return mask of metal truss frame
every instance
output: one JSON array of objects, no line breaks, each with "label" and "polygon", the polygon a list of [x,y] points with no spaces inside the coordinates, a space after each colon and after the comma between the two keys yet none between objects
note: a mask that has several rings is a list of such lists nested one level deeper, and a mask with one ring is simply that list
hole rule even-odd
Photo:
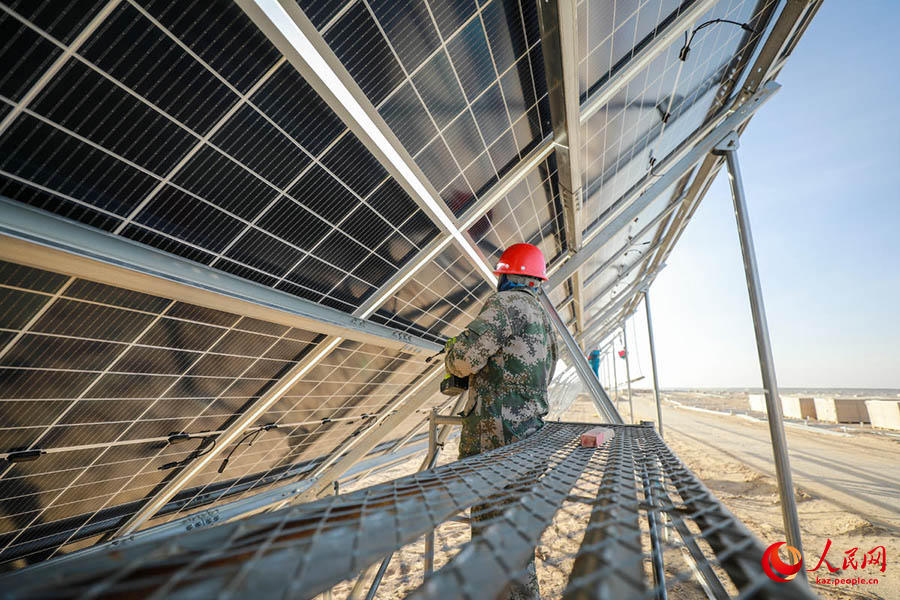
[{"label": "metal truss frame", "polygon": [[432,353],[441,348],[438,344],[343,312],[149,247],[127,239],[109,234],[4,198],[0,198],[0,257],[22,265],[88,279],[109,285],[140,291],[152,290],[155,295],[327,335],[336,335],[364,343],[374,344],[412,354]]},{"label": "metal truss frame", "polygon": [[[17,599],[47,597],[63,591],[72,596],[117,596],[127,593],[157,597],[314,597],[355,573],[359,573],[466,510],[497,494],[509,499],[508,508],[411,594],[411,598],[445,598],[494,596],[512,576],[510,566],[525,562],[563,504],[577,502],[589,509],[589,524],[578,548],[567,555],[575,559],[563,598],[593,597],[599,589],[615,593],[615,597],[649,597],[665,589],[663,580],[649,587],[641,565],[648,558],[662,562],[660,527],[671,528],[680,533],[702,576],[727,581],[712,569],[718,565],[743,597],[814,598],[811,592],[798,581],[774,582],[765,575],[761,565],[764,547],[679,460],[649,426],[610,425],[616,436],[600,449],[579,448],[579,436],[596,424],[552,423],[525,440],[434,469],[354,492],[329,496],[311,504],[163,537],[150,537],[88,551],[2,576],[3,590]],[[641,546],[641,520],[656,523],[657,545],[648,555]]]},{"label": "metal truss frame", "polygon": [[[544,139],[537,147],[459,218],[453,216],[410,156],[297,5],[287,0],[236,0],[239,4],[443,232],[384,284],[370,300],[351,315],[262,286],[5,201],[0,202],[0,255],[18,263],[133,289],[153,289],[166,297],[326,334],[317,352],[299,364],[220,435],[218,449],[240,432],[345,338],[416,354],[438,351],[438,344],[365,320],[391,295],[452,241],[487,280],[493,282],[493,275],[466,231],[553,151],[557,153],[566,216],[567,244],[573,253],[546,285],[547,292],[571,279],[580,338],[599,322],[584,323],[580,267],[618,230],[626,215],[636,214],[677,178],[686,177],[705,153],[700,147],[727,121],[730,129],[739,129],[778,87],[768,83],[757,91],[748,81],[739,100],[743,103],[731,114],[720,113],[655,169],[665,174],[652,173],[616,202],[609,216],[585,235],[586,243],[582,245],[580,215],[581,175],[577,160],[578,124],[585,121],[710,8],[717,0],[699,0],[667,25],[579,107],[573,67],[575,59],[574,2],[541,3],[542,34],[554,36],[553,27],[542,26],[555,15],[559,55],[545,54],[545,58],[559,66],[548,70],[555,139]],[[342,448],[343,456],[334,456],[319,470],[311,497],[338,478],[426,400],[409,401],[410,392],[394,399],[371,427]],[[190,481],[202,465],[197,460],[162,489],[119,533],[133,532]],[[677,204],[684,215],[674,236],[665,239],[655,256],[664,260],[709,184],[705,184],[675,200],[652,224],[669,217]],[[773,36],[782,31],[777,24],[757,62],[778,63],[755,80],[756,87],[781,65],[800,32],[795,22],[775,53],[767,53]],[[118,3],[112,0],[72,44],[87,36]],[[418,390],[438,375],[436,368],[424,374],[413,388]],[[808,4],[802,0],[788,0],[789,8]],[[714,177],[720,162],[705,170]],[[563,322],[560,335],[571,337]],[[54,240],[52,232],[71,234]],[[218,451],[207,454],[211,461]]]}]

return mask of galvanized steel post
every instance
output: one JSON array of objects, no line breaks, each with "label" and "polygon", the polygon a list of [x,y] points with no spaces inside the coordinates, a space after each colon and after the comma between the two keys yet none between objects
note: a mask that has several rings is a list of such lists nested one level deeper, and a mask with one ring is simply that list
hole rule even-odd
[{"label": "galvanized steel post", "polygon": [[607,423],[618,424],[624,423],[617,410],[593,373],[578,344],[566,326],[545,290],[541,288],[539,298],[550,320],[566,347],[576,371],[590,394],[598,413]]},{"label": "galvanized steel post", "polygon": [[622,327],[624,352],[625,350],[626,377],[628,393],[628,399],[630,415],[630,421],[633,425],[634,421],[633,404],[630,371],[630,356],[627,344],[627,335],[625,322]]},{"label": "galvanized steel post", "polygon": [[741,247],[762,378],[765,394],[768,420],[787,542],[802,553],[802,549],[798,515],[795,501],[781,406],[777,385],[772,348],[769,336],[763,299],[742,178],[736,152],[739,146],[739,139],[736,132],[732,132],[714,148],[713,152],[726,158],[737,226]]},{"label": "galvanized steel post", "polygon": [[646,288],[643,292],[645,309],[646,313],[651,360],[654,393],[658,418],[658,431],[661,439],[664,437],[663,432],[663,424],[660,399],[656,356],[651,314],[648,291]]}]

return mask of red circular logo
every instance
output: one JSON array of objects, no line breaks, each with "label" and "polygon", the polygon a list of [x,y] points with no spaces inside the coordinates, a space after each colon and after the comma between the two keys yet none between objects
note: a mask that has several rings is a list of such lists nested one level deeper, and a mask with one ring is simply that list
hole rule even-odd
[{"label": "red circular logo", "polygon": [[[765,551],[762,558],[762,567],[767,576],[774,581],[779,582],[784,582],[792,580],[800,571],[802,567],[802,557],[799,550],[791,546],[787,546],[785,542],[778,542],[768,547]],[[791,556],[791,563],[787,564],[779,558],[778,550],[783,544],[786,548]]]}]

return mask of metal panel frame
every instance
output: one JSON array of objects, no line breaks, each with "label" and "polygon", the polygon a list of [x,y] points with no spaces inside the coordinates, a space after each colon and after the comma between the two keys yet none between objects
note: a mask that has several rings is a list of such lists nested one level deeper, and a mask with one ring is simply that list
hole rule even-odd
[{"label": "metal panel frame", "polygon": [[[579,117],[580,113],[576,22],[577,9],[574,0],[559,0],[555,3],[537,0],[539,19],[552,125],[556,147],[557,171],[564,218],[566,243],[570,255],[581,249],[583,224],[582,213],[583,175],[580,157],[581,137]],[[579,332],[583,330],[583,289],[580,271],[575,271],[571,280],[576,325]]]},{"label": "metal panel frame", "polygon": [[152,290],[154,294],[188,303],[330,335],[334,335],[414,354],[433,353],[441,348],[438,344],[385,326],[363,320],[338,310],[160,251],[130,240],[109,234],[4,198],[0,198],[0,257],[22,265],[83,278],[113,286],[144,292]]}]

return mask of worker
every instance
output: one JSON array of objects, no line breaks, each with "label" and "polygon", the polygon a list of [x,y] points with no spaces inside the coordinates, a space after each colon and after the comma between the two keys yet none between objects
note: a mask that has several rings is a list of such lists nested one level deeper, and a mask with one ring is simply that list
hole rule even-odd
[{"label": "worker", "polygon": [[[499,277],[497,292],[487,299],[479,315],[461,334],[447,341],[445,363],[448,372],[459,377],[469,377],[468,399],[459,444],[459,457],[463,458],[500,447],[528,437],[543,427],[548,408],[547,387],[553,376],[558,356],[556,341],[548,318],[537,297],[541,282],[547,280],[545,259],[540,249],[530,244],[514,244],[504,251],[494,272]],[[517,500],[517,495],[507,492],[471,508],[472,536],[477,536],[493,520],[501,516],[507,505]],[[524,566],[524,581],[511,581],[502,597],[519,600],[540,598],[534,559]]]}]

